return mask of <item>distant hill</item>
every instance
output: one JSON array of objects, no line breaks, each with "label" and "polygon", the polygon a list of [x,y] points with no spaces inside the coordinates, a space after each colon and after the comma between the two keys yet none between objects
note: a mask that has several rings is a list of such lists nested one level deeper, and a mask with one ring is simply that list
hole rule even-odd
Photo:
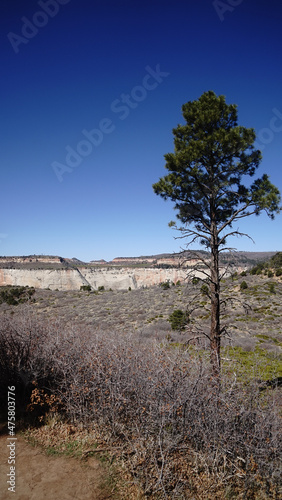
[{"label": "distant hill", "polygon": [[[97,264],[105,265],[117,265],[121,266],[128,265],[146,265],[144,264],[152,265],[153,267],[167,264],[167,265],[179,267],[180,265],[192,263],[191,261],[195,261],[195,253],[199,254],[202,257],[208,257],[208,252],[201,250],[195,251],[186,251],[178,253],[166,253],[147,256],[133,257],[119,257],[115,258],[111,261],[107,262],[103,260],[94,262]],[[277,253],[275,252],[249,252],[245,251],[231,252],[228,251],[221,253],[220,258],[222,264],[228,263],[232,263],[239,266],[246,265],[249,267],[259,262],[268,260]]]},{"label": "distant hill", "polygon": [[[0,256],[0,268],[17,269],[64,269],[68,268],[105,266],[110,267],[114,266],[123,267],[133,266],[148,267],[161,267],[165,266],[174,267],[180,267],[184,265],[192,265],[195,261],[195,252],[191,251],[186,251],[178,253],[165,253],[147,256],[131,257],[117,257],[110,261],[106,261],[103,259],[97,260],[93,260],[87,263],[75,258],[66,258],[58,256],[42,255],[16,256]],[[240,251],[236,252],[232,252],[223,252],[220,257],[222,265],[229,263],[238,266],[245,266],[250,267],[260,262],[267,261],[278,252],[252,252]],[[196,252],[203,257],[208,256],[207,252],[200,250]]]}]

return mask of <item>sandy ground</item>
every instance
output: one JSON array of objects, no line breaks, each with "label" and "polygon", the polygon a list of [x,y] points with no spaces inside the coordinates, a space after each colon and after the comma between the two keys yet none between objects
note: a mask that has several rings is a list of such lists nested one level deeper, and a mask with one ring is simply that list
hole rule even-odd
[{"label": "sandy ground", "polygon": [[9,479],[10,466],[8,463],[10,452],[10,448],[6,445],[13,442],[8,440],[8,435],[0,435],[0,500],[102,500],[111,499],[115,498],[101,487],[105,472],[96,459],[90,458],[86,461],[60,456],[47,456],[40,448],[31,446],[21,437],[17,436],[15,453],[16,463],[16,492],[8,491],[9,484],[7,482]]}]

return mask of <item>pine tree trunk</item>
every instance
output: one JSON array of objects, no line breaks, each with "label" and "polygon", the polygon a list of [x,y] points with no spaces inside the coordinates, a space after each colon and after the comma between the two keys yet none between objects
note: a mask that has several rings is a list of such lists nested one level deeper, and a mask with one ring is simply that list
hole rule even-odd
[{"label": "pine tree trunk", "polygon": [[217,225],[213,224],[211,230],[211,282],[210,286],[211,298],[211,317],[210,340],[210,356],[213,376],[218,380],[220,376],[221,362],[221,356],[220,349],[221,345],[220,330],[220,291],[219,268],[219,259],[218,238],[216,226]]}]

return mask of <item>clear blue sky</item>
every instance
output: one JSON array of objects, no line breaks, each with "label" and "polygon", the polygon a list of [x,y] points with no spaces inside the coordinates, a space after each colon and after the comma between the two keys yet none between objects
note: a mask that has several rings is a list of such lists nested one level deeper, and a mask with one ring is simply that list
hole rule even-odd
[{"label": "clear blue sky", "polygon": [[[258,144],[263,152],[263,161],[258,171],[260,177],[265,171],[282,192],[282,88],[281,41],[282,5],[280,0],[225,0],[221,2],[209,0],[50,0],[34,1],[2,0],[0,8],[1,60],[1,188],[0,255],[54,254],[88,261],[102,258],[109,260],[118,256],[134,256],[179,251],[184,240],[175,240],[176,233],[166,225],[176,216],[172,205],[154,194],[152,184],[165,174],[163,154],[173,151],[172,128],[182,122],[181,107],[183,103],[199,98],[204,91],[211,90],[226,96],[226,102],[238,104],[239,122],[242,126],[254,127],[259,137]],[[237,227],[253,236],[255,245],[245,238],[229,241],[240,250],[262,251],[282,250],[282,214],[273,222],[263,215],[246,219]],[[92,130],[92,152],[87,136]],[[78,149],[80,156],[72,156]]]}]

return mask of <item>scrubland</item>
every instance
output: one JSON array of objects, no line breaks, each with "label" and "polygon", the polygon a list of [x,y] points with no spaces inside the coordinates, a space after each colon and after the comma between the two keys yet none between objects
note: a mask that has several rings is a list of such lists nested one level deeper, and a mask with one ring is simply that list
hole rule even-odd
[{"label": "scrubland", "polygon": [[[222,350],[222,377],[220,391],[211,378],[207,340],[209,320],[208,298],[200,282],[130,291],[68,292],[37,290],[16,306],[3,301],[0,307],[0,339],[1,405],[5,407],[8,385],[15,385],[17,392],[17,415],[31,438],[58,452],[79,450],[81,455],[103,453],[104,458],[115,468],[120,498],[224,499],[235,498],[265,499],[281,497],[281,454],[282,306],[282,280],[278,278],[257,275],[235,276],[222,282],[222,322],[226,327]],[[188,323],[183,329],[172,330],[169,318],[175,309],[187,312]]]}]

